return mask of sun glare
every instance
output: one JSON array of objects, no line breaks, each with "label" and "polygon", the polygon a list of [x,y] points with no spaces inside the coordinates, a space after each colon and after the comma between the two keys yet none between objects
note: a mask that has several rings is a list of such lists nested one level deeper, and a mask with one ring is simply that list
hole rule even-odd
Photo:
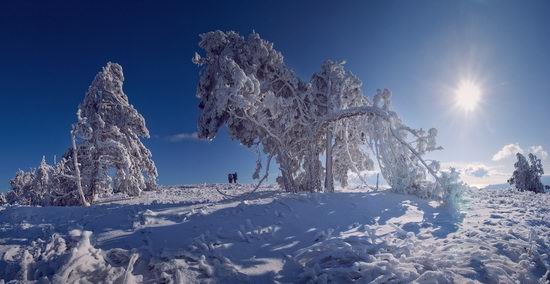
[{"label": "sun glare", "polygon": [[474,110],[477,106],[480,100],[482,94],[480,89],[478,85],[471,81],[463,81],[458,87],[455,93],[457,106],[465,111],[469,112]]}]

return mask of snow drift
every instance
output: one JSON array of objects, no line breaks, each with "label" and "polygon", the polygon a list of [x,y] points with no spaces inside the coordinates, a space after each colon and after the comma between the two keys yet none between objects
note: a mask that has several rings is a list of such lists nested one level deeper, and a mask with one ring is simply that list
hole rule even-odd
[{"label": "snow drift", "polygon": [[411,196],[387,192],[352,192],[288,194],[271,187],[262,187],[245,201],[221,195],[218,191],[239,195],[250,191],[251,186],[198,185],[162,189],[157,192],[146,192],[138,198],[121,195],[112,196],[91,207],[48,207],[2,206],[0,217],[0,278],[5,280],[34,281],[61,283],[78,280],[82,283],[141,283],[152,282],[175,283],[249,283],[298,282],[330,283],[355,281],[381,283],[427,282],[448,283],[468,281],[486,283],[532,283],[548,281],[550,266],[550,195],[507,190],[467,190],[458,207],[438,204]]}]

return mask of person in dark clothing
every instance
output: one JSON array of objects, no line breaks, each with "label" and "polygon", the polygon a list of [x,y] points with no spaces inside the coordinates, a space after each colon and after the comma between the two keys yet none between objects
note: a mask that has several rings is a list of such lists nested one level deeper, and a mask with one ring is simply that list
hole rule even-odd
[{"label": "person in dark clothing", "polygon": [[233,174],[229,173],[228,176],[228,181],[230,184],[234,182],[234,179]]},{"label": "person in dark clothing", "polygon": [[237,183],[237,172],[233,173],[233,182],[236,183]]}]

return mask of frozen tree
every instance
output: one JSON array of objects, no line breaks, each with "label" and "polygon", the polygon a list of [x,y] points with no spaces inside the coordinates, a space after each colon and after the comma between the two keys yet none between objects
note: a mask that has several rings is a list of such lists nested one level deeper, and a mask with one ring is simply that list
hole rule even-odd
[{"label": "frozen tree", "polygon": [[63,159],[53,166],[46,163],[44,157],[38,167],[27,171],[18,171],[15,177],[10,181],[11,189],[6,195],[6,201],[9,203],[16,203],[24,205],[39,205],[43,206],[52,205],[60,206],[73,205],[82,205],[82,200],[75,189],[74,176],[65,166],[67,160]]},{"label": "frozen tree", "polygon": [[53,167],[46,163],[45,157],[43,157],[38,167],[35,171],[33,179],[30,186],[33,188],[32,193],[34,195],[33,199],[38,200],[45,200],[49,192],[49,188],[51,185],[50,177],[50,173],[53,171]]},{"label": "frozen tree", "polygon": [[[88,201],[92,202],[98,193],[122,192],[131,195],[139,195],[141,191],[156,189],[157,170],[151,157],[151,153],[143,144],[139,138],[149,138],[149,132],[145,125],[145,120],[129,102],[127,97],[123,90],[123,83],[124,79],[122,67],[118,64],[109,62],[96,76],[78,109],[77,116],[78,120],[74,126],[72,131],[74,142],[73,149],[66,154],[65,159],[73,161],[73,169],[75,173],[77,187],[81,187]],[[74,166],[80,164],[80,168]]]},{"label": "frozen tree", "polygon": [[427,152],[442,149],[436,145],[435,139],[437,134],[437,130],[433,128],[426,132],[422,129],[413,129],[403,124],[401,120],[397,114],[391,110],[391,93],[387,90],[379,90],[374,97],[374,106],[387,111],[387,117],[379,116],[372,117],[367,120],[365,126],[367,134],[368,143],[377,158],[380,170],[385,179],[394,191],[403,192],[428,197],[434,197],[431,189],[433,186],[428,183],[427,174],[434,178],[436,182],[438,178],[439,162],[433,161],[429,164],[422,158]]},{"label": "frozen tree", "polygon": [[[378,162],[384,177],[396,191],[413,193],[424,196],[441,198],[447,194],[437,194],[437,188],[446,188],[440,182],[439,164],[434,161],[429,163],[422,158],[427,152],[439,149],[434,141],[438,131],[432,128],[428,131],[412,129],[403,124],[391,107],[391,93],[387,90],[379,91],[371,102],[361,92],[361,81],[343,68],[344,62],[326,61],[308,83],[304,83],[284,64],[282,55],[273,49],[273,45],[253,33],[246,39],[233,32],[214,31],[201,35],[200,47],[205,50],[205,55],[194,54],[193,62],[202,67],[196,96],[200,99],[199,137],[213,139],[221,126],[227,126],[231,137],[238,140],[246,147],[261,147],[269,157],[275,157],[282,174],[277,179],[286,191],[321,191],[321,177],[325,178],[325,191],[334,191],[333,176],[344,186],[347,182],[347,175],[350,170],[358,172],[373,169],[373,162],[365,149],[371,149]],[[324,151],[326,158],[324,171],[319,157]],[[255,178],[262,167],[258,163]]]},{"label": "frozen tree", "polygon": [[44,158],[38,168],[25,172],[19,170],[11,181],[11,190],[6,196],[7,202],[32,205],[88,205],[93,202],[98,193],[119,192],[137,196],[141,191],[156,189],[157,170],[151,158],[151,152],[141,143],[140,138],[149,136],[144,119],[129,102],[122,89],[124,79],[121,65],[108,63],[95,78],[77,112],[78,121],[74,124],[71,133],[71,146],[56,165],[48,165]]},{"label": "frozen tree", "polygon": [[[394,191],[414,194],[431,198],[442,198],[446,194],[435,194],[436,185],[439,184],[439,163],[435,161],[429,163],[421,157],[428,152],[441,149],[441,147],[437,147],[435,141],[437,130],[431,129],[427,132],[410,128],[403,124],[396,113],[391,108],[391,92],[380,89],[374,97],[372,105],[368,101],[362,106],[343,109],[319,119],[312,129],[314,134],[311,139],[316,139],[321,135],[320,130],[330,123],[358,117],[356,134],[361,137],[361,141],[365,141],[376,157],[382,174]],[[428,181],[428,175],[431,176],[432,181]],[[407,140],[408,136],[412,139]]]},{"label": "frozen tree", "polygon": [[53,171],[53,167],[47,164],[44,157],[43,158],[38,167],[27,172],[19,170],[14,178],[10,182],[11,190],[7,195],[7,199],[9,203],[17,203],[25,205],[47,205],[48,202],[49,192],[52,189],[50,176]]},{"label": "frozen tree", "polygon": [[205,56],[194,55],[193,62],[202,67],[196,96],[200,99],[199,138],[213,139],[221,126],[226,125],[232,138],[237,140],[246,147],[257,147],[261,144],[263,152],[270,156],[274,156],[279,165],[281,172],[279,180],[287,190],[296,191],[299,187],[295,180],[299,178],[299,172],[304,153],[302,148],[307,138],[303,134],[309,124],[307,114],[308,109],[303,97],[307,88],[284,63],[282,55],[273,48],[272,44],[261,39],[258,34],[253,33],[246,39],[233,32],[214,31],[201,35],[200,47],[205,50]]},{"label": "frozen tree", "polygon": [[538,193],[543,193],[545,190],[543,185],[540,179],[544,172],[541,160],[537,158],[538,157],[531,153],[528,154],[529,162],[522,153],[517,153],[516,156],[518,160],[514,165],[515,169],[513,172],[512,176],[508,181],[509,184],[513,186],[517,189],[521,191],[532,191]]},{"label": "frozen tree", "polygon": [[[334,191],[334,183],[333,172],[336,172],[337,179],[343,186],[347,185],[347,175],[349,170],[354,170],[360,177],[360,172],[372,169],[373,164],[368,154],[360,148],[364,134],[357,126],[361,118],[351,117],[346,119],[338,120],[327,124],[325,128],[325,190],[330,192]],[[335,62],[328,60],[321,66],[321,70],[313,75],[308,93],[313,99],[312,111],[315,118],[327,117],[339,111],[354,107],[369,106],[369,100],[361,93],[362,82],[350,72],[344,70],[344,62]]]},{"label": "frozen tree", "polygon": [[[274,49],[272,44],[260,38],[258,34],[253,33],[246,39],[233,32],[225,33],[218,31],[202,34],[199,46],[205,50],[205,56],[195,55],[193,62],[203,67],[196,95],[201,101],[199,105],[201,112],[198,125],[200,138],[213,139],[220,127],[226,125],[232,138],[238,140],[247,147],[257,147],[260,143],[265,153],[276,158],[282,175],[277,179],[285,189],[291,191],[320,190],[322,171],[319,155],[326,147],[326,140],[333,141],[333,139],[323,139],[314,136],[314,129],[319,117],[329,115],[327,104],[328,98],[341,105],[330,93],[334,90],[334,97],[339,96],[344,97],[350,94],[339,94],[355,89],[361,82],[350,74],[343,72],[342,63],[327,62],[312,84],[303,83],[284,63],[282,55]],[[330,76],[329,81],[335,85],[327,91],[324,75]],[[321,137],[326,132],[319,131]]]},{"label": "frozen tree", "polygon": [[6,198],[8,203],[17,203],[25,205],[29,204],[33,204],[33,202],[37,202],[37,195],[34,191],[32,187],[33,182],[35,175],[35,170],[27,172],[21,170],[17,171],[15,176],[10,182],[11,191],[6,194]]},{"label": "frozen tree", "polygon": [[513,172],[512,177],[508,181],[508,183],[516,188],[521,191],[523,191],[527,189],[530,182],[530,168],[529,163],[523,154],[517,152],[516,156],[518,161],[514,163],[515,170]]}]

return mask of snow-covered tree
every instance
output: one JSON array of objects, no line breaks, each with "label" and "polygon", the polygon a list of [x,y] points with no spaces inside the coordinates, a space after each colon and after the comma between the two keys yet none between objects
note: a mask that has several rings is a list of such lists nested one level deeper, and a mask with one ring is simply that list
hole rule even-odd
[{"label": "snow-covered tree", "polygon": [[[83,101],[79,106],[77,114],[78,121],[73,127],[73,131],[80,174],[76,178],[81,180],[83,190],[88,201],[92,202],[97,194],[102,193],[120,192],[138,196],[142,190],[156,190],[157,171],[150,152],[143,144],[139,138],[149,138],[149,132],[145,124],[145,120],[129,102],[127,97],[123,90],[124,77],[122,67],[118,64],[109,62],[96,76],[89,88]],[[72,160],[75,152],[71,150],[64,157],[68,160]]]},{"label": "snow-covered tree", "polygon": [[37,195],[33,189],[32,186],[35,176],[35,170],[27,172],[21,170],[17,171],[15,176],[10,182],[11,190],[6,194],[6,198],[8,203],[18,203],[26,205],[28,204],[32,204],[37,201]]},{"label": "snow-covered tree", "polygon": [[[358,118],[356,133],[361,139],[360,141],[365,141],[376,157],[382,174],[394,191],[410,193],[426,197],[441,198],[442,194],[434,194],[434,183],[439,184],[439,162],[433,161],[429,164],[421,157],[428,152],[442,148],[437,147],[435,141],[437,130],[431,128],[427,133],[421,129],[415,130],[403,124],[397,115],[391,108],[391,92],[386,90],[379,90],[374,97],[372,105],[367,101],[364,105],[340,110],[332,114],[320,118],[312,129],[315,134],[309,139],[318,139],[321,130],[330,123],[354,118]],[[412,140],[407,141],[407,137],[411,133]],[[428,181],[428,175],[431,176],[432,181]]]},{"label": "snow-covered tree", "polygon": [[51,183],[52,181],[50,176],[53,172],[54,168],[46,163],[45,157],[44,156],[38,167],[26,172],[19,170],[14,178],[10,181],[11,189],[12,189],[7,195],[7,199],[9,203],[17,203],[25,205],[46,205],[49,203],[50,191],[53,188]]},{"label": "snow-covered tree", "polygon": [[[308,83],[304,83],[284,64],[282,55],[274,49],[272,44],[260,38],[258,34],[253,33],[246,39],[233,32],[214,31],[201,35],[200,47],[205,50],[205,57],[196,54],[192,62],[203,67],[196,95],[200,100],[199,137],[213,139],[220,127],[226,125],[232,138],[239,140],[245,147],[262,147],[263,151],[271,157],[275,157],[281,171],[281,177],[276,178],[287,191],[321,191],[321,177],[325,177],[325,191],[333,191],[333,173],[341,184],[346,184],[349,170],[359,172],[373,168],[373,163],[365,149],[369,147],[377,158],[383,175],[396,191],[408,191],[430,197],[440,197],[446,194],[434,194],[441,175],[438,162],[427,163],[422,157],[427,152],[439,149],[434,141],[438,130],[415,130],[403,124],[391,107],[391,94],[388,90],[380,91],[374,98],[372,104],[361,92],[361,81],[351,73],[344,70],[343,63],[326,61]],[[319,157],[324,151],[326,158],[324,172]],[[432,182],[428,182],[428,175],[432,177]]]},{"label": "snow-covered tree", "polygon": [[199,66],[203,66],[197,90],[197,96],[200,100],[199,107],[201,111],[198,126],[200,138],[213,139],[221,126],[226,125],[232,138],[237,140],[246,147],[258,147],[260,143],[265,154],[275,157],[281,171],[280,181],[287,190],[296,191],[299,186],[295,181],[298,177],[304,153],[302,148],[308,138],[304,136],[308,123],[307,110],[303,97],[307,88],[284,63],[282,55],[274,49],[272,44],[260,38],[258,34],[253,33],[246,39],[233,32],[214,31],[201,35],[200,47],[205,50],[204,58],[196,54],[192,61]]},{"label": "snow-covered tree", "polygon": [[511,177],[508,181],[509,184],[513,186],[517,189],[521,191],[532,191],[538,193],[543,193],[545,189],[540,179],[544,172],[541,160],[531,153],[528,154],[529,162],[522,153],[517,153],[516,156],[518,160],[514,165],[515,169]]},{"label": "snow-covered tree", "polygon": [[[349,99],[332,98],[352,96],[348,92],[360,86],[360,81],[349,73],[343,72],[342,63],[327,62],[320,73],[312,79],[312,84],[303,83],[284,63],[282,55],[274,49],[272,44],[260,38],[258,34],[253,33],[246,39],[233,32],[224,33],[219,31],[202,34],[199,46],[205,50],[205,56],[195,55],[193,62],[203,67],[196,96],[200,99],[199,137],[213,139],[221,126],[226,125],[232,138],[238,140],[247,147],[257,147],[260,143],[264,152],[270,156],[275,156],[281,171],[281,176],[277,179],[285,189],[291,191],[320,190],[322,171],[319,156],[326,147],[326,139],[311,139],[312,129],[320,117],[329,114],[327,103],[329,97],[336,104],[341,105],[335,100],[344,100],[343,105],[349,105]],[[325,79],[335,83],[328,93]]]},{"label": "snow-covered tree", "polygon": [[75,189],[74,176],[65,166],[67,160],[63,159],[53,166],[46,163],[45,157],[43,158],[39,166],[28,171],[18,171],[15,177],[10,181],[11,189],[6,195],[6,201],[9,203],[16,203],[24,205],[39,205],[43,206],[52,205],[57,206],[78,205],[82,205],[82,200]]},{"label": "snow-covered tree", "polygon": [[[350,170],[360,173],[365,170],[371,170],[373,165],[372,161],[367,153],[360,148],[363,143],[364,134],[358,127],[361,117],[351,117],[326,124],[325,133],[325,190],[329,192],[334,191],[334,171],[338,180],[344,187],[347,183],[347,175]],[[345,109],[371,105],[366,97],[361,92],[362,82],[350,72],[344,70],[344,62],[335,62],[328,60],[321,66],[321,70],[313,75],[308,93],[313,98],[312,116],[318,119],[328,116]]]},{"label": "snow-covered tree", "polygon": [[422,129],[413,129],[403,124],[397,113],[393,112],[391,108],[391,100],[392,94],[387,90],[379,90],[373,99],[375,107],[386,110],[388,117],[375,116],[367,120],[365,126],[368,143],[377,158],[380,170],[385,179],[394,191],[409,193],[421,196],[430,197],[433,193],[432,188],[427,179],[429,175],[438,181],[439,163],[434,161],[428,164],[422,157],[426,152],[442,149],[436,145],[435,139],[437,134],[437,130],[433,128],[426,132]]},{"label": "snow-covered tree", "polygon": [[44,158],[38,167],[27,172],[19,171],[11,182],[11,190],[6,196],[7,202],[32,205],[88,205],[93,202],[98,193],[122,192],[131,195],[138,195],[141,191],[156,189],[157,170],[151,158],[151,152],[141,143],[140,138],[149,136],[144,119],[129,102],[122,89],[124,78],[121,65],[109,62],[95,78],[77,112],[78,121],[73,126],[71,133],[71,146],[56,165],[48,165]]}]

